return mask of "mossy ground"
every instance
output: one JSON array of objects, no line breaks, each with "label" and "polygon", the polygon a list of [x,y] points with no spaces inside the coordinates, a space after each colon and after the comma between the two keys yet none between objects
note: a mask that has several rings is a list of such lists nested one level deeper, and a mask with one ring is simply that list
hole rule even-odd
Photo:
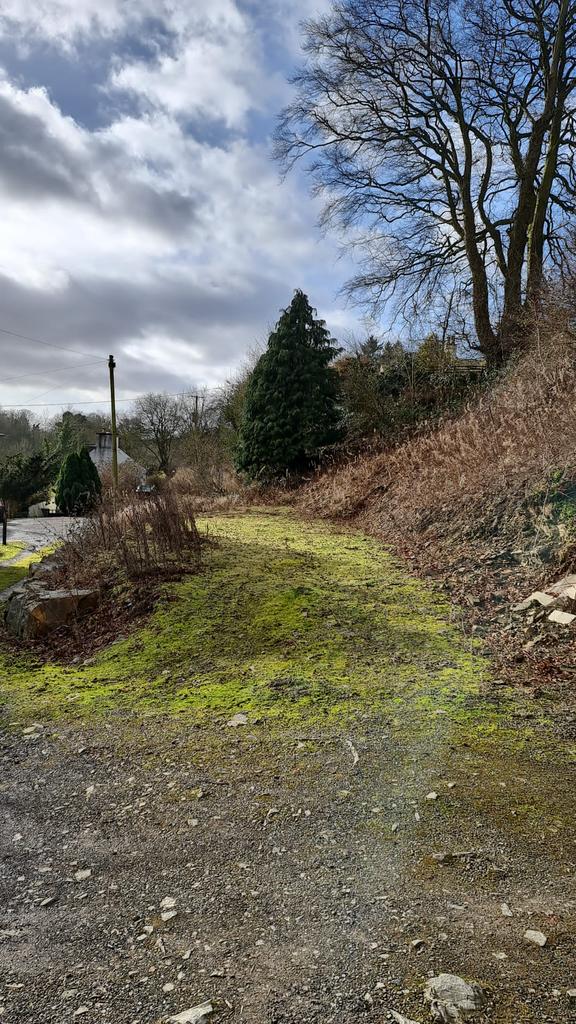
[{"label": "mossy ground", "polygon": [[0,564],[4,563],[13,559],[23,550],[24,545],[20,542],[11,542],[0,548]]},{"label": "mossy ground", "polygon": [[[0,593],[25,578],[31,565],[40,560],[54,549],[52,545],[21,557],[17,558],[18,553],[23,550],[24,546],[21,542],[13,542],[2,549],[2,555],[0,559]],[[10,560],[10,565],[3,564]]]},{"label": "mossy ground", "polygon": [[[338,728],[343,720],[373,714],[385,719],[399,739],[433,738],[437,745],[464,743],[482,759],[529,755],[531,761],[551,761],[546,715],[541,711],[523,719],[519,699],[513,694],[486,695],[491,668],[474,643],[450,622],[451,605],[400,565],[379,542],[356,533],[305,523],[284,513],[256,513],[204,519],[199,525],[218,543],[207,547],[202,571],[168,587],[146,626],[112,644],[81,665],[31,660],[30,652],[15,659],[13,653],[0,655],[3,698],[11,719],[82,718],[115,711],[186,714],[201,719],[223,719],[239,712],[280,728],[289,723]],[[569,759],[574,752],[564,748],[561,759]]]},{"label": "mossy ground", "polygon": [[394,710],[406,706],[423,718],[447,704],[455,716],[469,717],[475,710],[470,706],[489,667],[448,621],[449,608],[439,597],[406,573],[375,540],[305,524],[284,515],[251,515],[213,518],[200,523],[218,543],[207,551],[202,572],[170,588],[146,627],[102,651],[88,665],[30,664],[29,656],[4,667],[4,687],[16,714],[47,717],[130,708],[229,714],[240,710],[269,719],[299,719],[332,720],[364,708]]}]

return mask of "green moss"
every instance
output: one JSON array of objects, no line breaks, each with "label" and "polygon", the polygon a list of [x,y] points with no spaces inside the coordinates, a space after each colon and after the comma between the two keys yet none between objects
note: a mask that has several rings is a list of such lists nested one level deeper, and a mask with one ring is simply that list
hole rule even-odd
[{"label": "green moss", "polygon": [[206,549],[203,571],[165,589],[164,597],[145,627],[107,647],[85,665],[30,664],[30,655],[0,659],[2,686],[11,717],[79,717],[118,710],[185,713],[200,717],[228,717],[239,710],[279,727],[288,722],[323,723],[327,728],[360,713],[381,716],[398,741],[431,738],[438,744],[463,744],[481,759],[498,746],[519,755],[530,746],[531,757],[548,757],[547,742],[538,731],[543,722],[517,720],[517,698],[509,694],[496,702],[482,695],[491,670],[476,646],[449,622],[450,607],[440,595],[413,577],[374,539],[300,522],[285,513],[210,518],[199,524],[219,543]]},{"label": "green moss", "polygon": [[0,563],[3,563],[12,559],[15,558],[24,547],[23,543],[19,542],[9,542],[7,545],[0,547]]},{"label": "green moss", "polygon": [[309,718],[328,722],[366,707],[392,712],[401,701],[420,722],[441,705],[457,717],[466,711],[466,695],[475,695],[489,668],[448,621],[449,607],[440,597],[407,574],[375,540],[301,523],[285,515],[252,515],[206,519],[203,526],[219,543],[207,551],[203,571],[170,588],[146,627],[102,651],[88,666],[30,663],[28,657],[3,668],[7,694],[17,714],[53,716],[131,708],[227,714],[240,710],[278,720]]},{"label": "green moss", "polygon": [[[19,582],[28,575],[29,566],[39,561],[54,550],[53,546],[48,546],[33,553],[11,562],[10,565],[0,566],[0,592]],[[12,557],[22,550],[24,545],[17,543],[7,546],[14,548],[13,555],[8,557]]]}]

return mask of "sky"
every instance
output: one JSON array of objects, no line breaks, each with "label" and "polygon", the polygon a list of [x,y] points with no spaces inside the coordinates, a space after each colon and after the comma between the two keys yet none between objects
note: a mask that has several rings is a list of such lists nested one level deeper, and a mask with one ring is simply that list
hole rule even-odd
[{"label": "sky", "polygon": [[[3,0],[0,9],[0,345],[0,405],[32,407],[39,416],[59,413],[58,406],[93,409],[107,394],[106,356],[113,352],[117,365],[117,392],[121,401],[151,390],[177,393],[218,386],[243,362],[249,350],[262,343],[296,288],[304,289],[337,338],[362,331],[359,310],[348,307],[338,291],[352,271],[335,238],[323,237],[317,227],[318,208],[301,173],[282,181],[271,155],[270,136],[278,113],[290,98],[289,75],[299,61],[299,22],[327,5],[328,0]],[[55,344],[59,349],[28,341],[23,336]]]}]

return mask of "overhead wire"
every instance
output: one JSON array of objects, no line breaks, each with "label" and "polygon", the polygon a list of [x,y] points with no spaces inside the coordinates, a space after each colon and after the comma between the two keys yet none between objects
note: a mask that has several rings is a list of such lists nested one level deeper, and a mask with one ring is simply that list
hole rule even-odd
[{"label": "overhead wire", "polygon": [[[82,400],[47,403],[39,403],[35,400],[57,389],[61,386],[57,385],[34,397],[31,402],[14,404],[2,404],[1,409],[17,409],[63,407],[73,405],[101,405],[108,403],[108,396],[100,400]],[[0,327],[0,334],[78,355],[86,356],[88,353],[62,346],[55,343]],[[63,372],[68,372],[74,369],[108,362],[105,357],[100,357],[89,362],[75,364],[70,367],[63,367],[49,371],[50,373]],[[0,380],[0,384],[8,383],[28,377],[38,376],[41,374],[31,373]],[[117,398],[116,402],[133,402],[144,395],[140,394],[127,398]],[[168,397],[197,397],[191,392],[182,392],[165,396]]]},{"label": "overhead wire", "polygon": [[[72,405],[100,405],[109,403],[109,396],[99,400],[91,400],[85,401],[81,399],[60,402],[44,403],[35,403],[35,402],[15,404],[0,404],[0,409],[25,409],[37,407],[45,408],[54,407],[64,407]],[[196,393],[192,392],[183,392],[171,394],[163,395],[163,397],[173,398],[182,397],[197,397]],[[121,398],[116,398],[116,402],[133,402],[141,397],[145,397],[146,393],[142,393],[131,397]],[[59,385],[54,388],[49,390],[56,390]]]},{"label": "overhead wire", "polygon": [[[86,356],[91,354],[85,351],[81,351],[53,343],[48,341],[0,327],[0,333],[9,336],[22,340],[78,355]],[[98,361],[106,362],[105,357],[99,357]]]},{"label": "overhead wire", "polygon": [[[87,362],[80,362],[68,367],[50,368],[49,373],[52,374],[60,372],[69,372],[78,368],[100,365],[101,361],[100,359]],[[36,371],[38,372],[29,373],[7,378],[0,378],[0,384],[11,383],[25,378],[42,376],[47,371]]]}]

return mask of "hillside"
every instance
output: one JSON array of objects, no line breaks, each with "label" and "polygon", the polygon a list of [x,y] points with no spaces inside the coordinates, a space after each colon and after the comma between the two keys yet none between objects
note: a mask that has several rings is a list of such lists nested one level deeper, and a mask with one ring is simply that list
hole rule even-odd
[{"label": "hillside", "polygon": [[[504,669],[538,685],[552,674],[548,663],[553,649],[569,635],[566,630],[538,636],[511,622],[509,606],[573,568],[576,550],[576,421],[573,414],[573,398],[576,386],[576,339],[569,330],[547,328],[528,353],[459,415],[427,428],[393,449],[361,455],[322,474],[292,497],[297,507],[306,514],[345,521],[392,544],[422,570],[436,577],[468,612],[467,618],[474,631],[489,634],[499,655],[506,654]],[[556,662],[555,678],[572,678],[574,657],[563,652]]]}]

